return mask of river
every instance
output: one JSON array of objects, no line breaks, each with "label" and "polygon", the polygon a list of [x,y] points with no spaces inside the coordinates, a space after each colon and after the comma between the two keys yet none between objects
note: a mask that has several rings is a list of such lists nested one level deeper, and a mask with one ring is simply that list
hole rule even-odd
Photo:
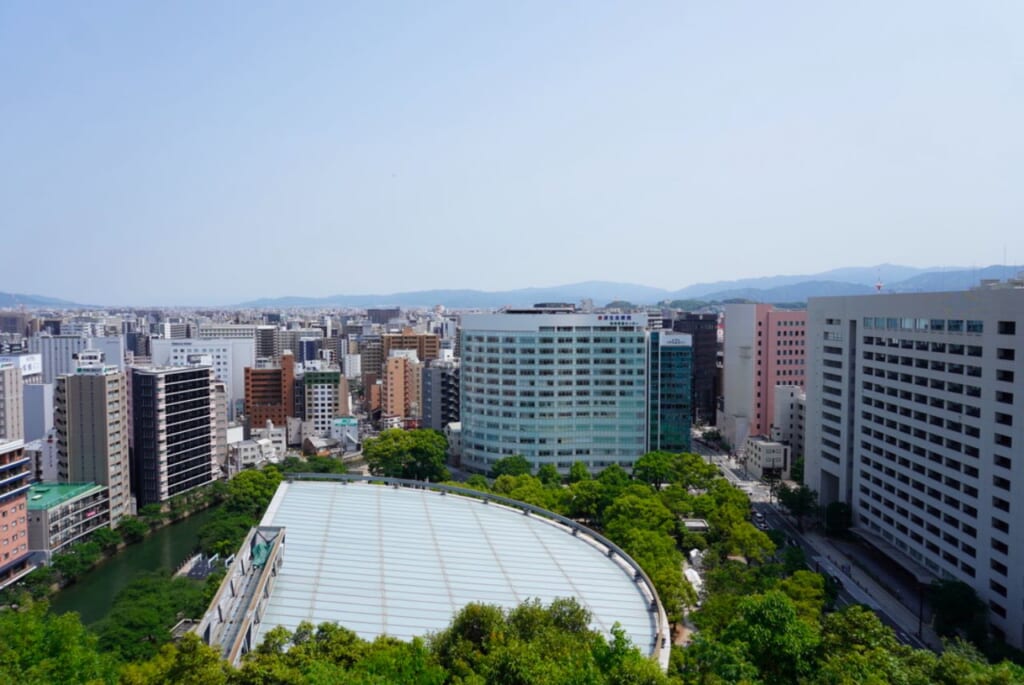
[{"label": "river", "polygon": [[211,508],[192,515],[184,520],[157,530],[141,542],[128,546],[111,558],[104,561],[77,582],[61,591],[51,599],[51,611],[58,614],[74,611],[79,613],[83,624],[89,625],[105,617],[118,593],[138,575],[161,569],[174,571],[196,548],[198,530],[212,518],[216,508]]}]

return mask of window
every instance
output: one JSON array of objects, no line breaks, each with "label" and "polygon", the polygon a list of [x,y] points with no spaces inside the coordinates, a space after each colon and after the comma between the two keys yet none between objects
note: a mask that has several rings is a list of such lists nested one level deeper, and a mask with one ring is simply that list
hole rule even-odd
[{"label": "window", "polygon": [[983,322],[978,320],[968,320],[966,323],[967,333],[983,333]]},{"label": "window", "polygon": [[998,333],[1005,335],[1016,335],[1016,321],[998,321]]}]

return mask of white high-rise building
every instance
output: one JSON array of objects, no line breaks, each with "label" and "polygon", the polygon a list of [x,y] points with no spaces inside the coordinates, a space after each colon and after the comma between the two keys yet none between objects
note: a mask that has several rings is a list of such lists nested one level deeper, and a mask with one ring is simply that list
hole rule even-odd
[{"label": "white high-rise building", "polygon": [[83,351],[89,349],[101,352],[104,358],[104,363],[116,366],[120,372],[124,370],[125,345],[123,336],[91,337],[76,335],[59,335],[55,336],[44,333],[29,338],[30,352],[42,354],[42,383],[54,383],[58,376],[73,373],[77,364],[76,356]]},{"label": "white high-rise building", "polygon": [[820,494],[820,502],[847,501],[853,510],[854,530],[925,581],[929,576],[959,579],[973,586],[988,607],[992,628],[1013,647],[1024,647],[1024,501],[1024,472],[1021,468],[1021,449],[1024,445],[1024,391],[1017,378],[1024,380],[1024,288],[811,299],[808,312],[806,482]]},{"label": "white high-rise building", "polygon": [[242,338],[214,339],[152,339],[151,344],[152,356],[151,363],[155,366],[166,366],[179,367],[190,366],[198,356],[209,356],[214,370],[215,378],[225,384],[228,401],[228,417],[232,420],[244,410],[245,367],[255,367],[255,337]]}]

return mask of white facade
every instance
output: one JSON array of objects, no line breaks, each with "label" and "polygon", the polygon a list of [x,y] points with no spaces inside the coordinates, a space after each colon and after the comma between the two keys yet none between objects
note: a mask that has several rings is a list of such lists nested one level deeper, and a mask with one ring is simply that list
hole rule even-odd
[{"label": "white facade", "polygon": [[754,400],[755,396],[757,340],[757,310],[755,305],[726,305],[725,314],[727,329],[724,339],[723,354],[723,409],[717,422],[723,437],[734,450],[738,450],[745,442],[755,418]]},{"label": "white facade", "polygon": [[22,380],[25,383],[35,383],[42,382],[42,375],[43,371],[42,356],[40,353],[27,353],[21,354],[0,355],[0,364],[9,363],[20,369]]},{"label": "white facade", "polygon": [[789,385],[774,387],[775,396],[774,413],[770,436],[772,440],[785,443],[790,446],[793,458],[802,457],[804,453],[806,394],[802,387]]},{"label": "white facade", "polygon": [[230,338],[228,339],[155,339],[151,340],[152,362],[153,366],[171,366],[178,367],[190,365],[189,357],[196,355],[208,355],[212,363],[216,379],[225,383],[228,400],[228,418],[233,420],[237,414],[243,411],[245,382],[244,368],[255,366],[255,338]]},{"label": "white facade", "polygon": [[123,336],[95,337],[38,334],[29,339],[29,348],[31,352],[40,354],[42,362],[42,383],[54,383],[58,376],[74,372],[77,365],[76,356],[84,350],[91,349],[103,353],[105,364],[116,366],[120,372],[125,369],[125,348]]},{"label": "white facade", "polygon": [[204,340],[221,339],[255,338],[258,327],[257,325],[240,324],[214,324],[199,324],[195,338]]},{"label": "white facade", "polygon": [[287,432],[285,426],[275,426],[272,422],[268,420],[266,426],[262,428],[252,430],[252,437],[255,439],[268,439],[279,457],[283,458],[287,450]]},{"label": "white facade", "polygon": [[1019,494],[1024,484],[1019,458],[1024,442],[1024,397],[1018,377],[1024,381],[1024,289],[812,299],[809,304],[810,375],[807,396],[806,482],[819,493],[822,505],[837,500],[850,503],[856,528],[888,545],[937,576],[955,578],[972,585],[989,607],[992,626],[1011,645],[1024,648],[1024,501]]},{"label": "white facade", "polygon": [[777,479],[786,477],[788,473],[790,464],[790,447],[781,443],[772,441],[762,436],[749,436],[746,441],[741,452],[745,461],[746,470],[755,478],[759,479],[773,477]]},{"label": "white facade", "polygon": [[354,380],[360,378],[362,371],[360,354],[345,354],[342,359],[342,366],[345,377],[350,380]]},{"label": "white facade", "polygon": [[359,445],[359,423],[357,418],[353,417],[339,417],[333,420],[330,434],[330,438],[339,442],[346,451],[354,448]]}]

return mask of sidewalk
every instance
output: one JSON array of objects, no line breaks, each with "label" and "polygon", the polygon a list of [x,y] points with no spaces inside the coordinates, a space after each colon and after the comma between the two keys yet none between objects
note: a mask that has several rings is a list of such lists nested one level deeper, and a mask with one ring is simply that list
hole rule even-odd
[{"label": "sidewalk", "polygon": [[[866,594],[871,601],[864,602],[873,608],[882,610],[908,635],[917,635],[919,622],[917,612],[909,608],[905,605],[885,587],[857,565],[856,560],[823,535],[815,531],[808,530],[803,533],[804,538],[825,558],[823,565],[840,578],[844,584],[859,601],[861,593]],[[921,641],[933,650],[941,650],[941,641],[926,621],[922,626]]]}]

